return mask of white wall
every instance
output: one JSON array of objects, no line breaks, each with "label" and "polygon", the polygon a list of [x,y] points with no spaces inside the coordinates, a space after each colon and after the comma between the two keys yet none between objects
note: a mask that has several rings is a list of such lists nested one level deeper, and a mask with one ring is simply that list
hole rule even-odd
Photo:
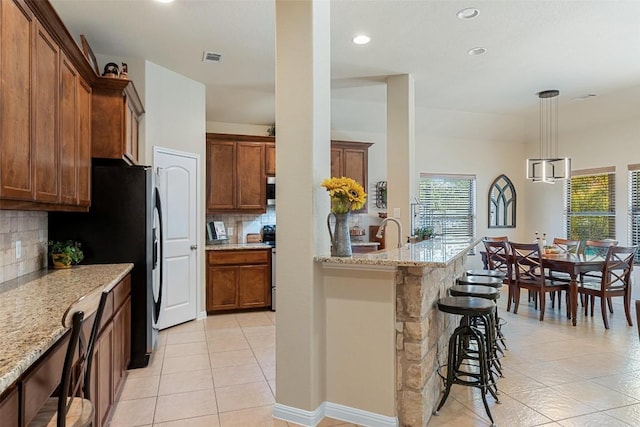
[{"label": "white wall", "polygon": [[[616,170],[616,238],[622,244],[629,244],[628,215],[628,178],[627,165],[640,163],[640,100],[640,87],[631,90],[627,90],[578,102],[567,100],[559,106],[559,155],[571,157],[573,170],[614,166]],[[533,239],[534,231],[546,231],[549,237],[565,237],[563,225],[564,201],[564,186],[561,182],[553,185],[527,183],[526,188],[527,211],[526,226],[527,235]],[[539,151],[538,134],[537,136],[538,117],[530,117],[527,128],[527,152],[530,157]]]},{"label": "white wall", "polygon": [[206,125],[205,86],[201,83],[195,81],[145,60],[144,87],[144,97],[143,101],[146,111],[143,124],[144,130],[140,143],[140,163],[152,164],[154,146],[195,154],[199,156],[199,178],[200,190],[198,198],[198,213],[196,223],[199,250],[197,251],[198,287],[199,313],[205,311],[205,264],[204,259],[205,235],[203,227],[205,220],[205,197],[206,193],[205,166],[205,129]]}]

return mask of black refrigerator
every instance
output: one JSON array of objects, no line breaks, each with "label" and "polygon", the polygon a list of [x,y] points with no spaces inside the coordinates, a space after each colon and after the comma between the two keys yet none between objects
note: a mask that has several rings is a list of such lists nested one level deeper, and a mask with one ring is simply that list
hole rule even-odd
[{"label": "black refrigerator", "polygon": [[155,327],[160,310],[161,296],[162,261],[161,216],[159,193],[156,187],[152,168],[148,166],[125,166],[120,164],[92,165],[92,191],[90,212],[86,213],[50,212],[48,230],[49,240],[76,240],[81,242],[85,257],[81,264],[96,264],[133,262],[134,266],[131,272],[131,357],[130,368],[147,367],[150,355],[154,348],[157,331]]}]

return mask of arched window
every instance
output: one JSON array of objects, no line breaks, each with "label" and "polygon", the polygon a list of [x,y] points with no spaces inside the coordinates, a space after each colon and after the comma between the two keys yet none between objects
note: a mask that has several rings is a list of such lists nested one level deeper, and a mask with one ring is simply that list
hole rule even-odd
[{"label": "arched window", "polygon": [[506,175],[502,174],[494,180],[490,187],[488,205],[488,228],[514,228],[516,225],[516,192],[512,183]]}]

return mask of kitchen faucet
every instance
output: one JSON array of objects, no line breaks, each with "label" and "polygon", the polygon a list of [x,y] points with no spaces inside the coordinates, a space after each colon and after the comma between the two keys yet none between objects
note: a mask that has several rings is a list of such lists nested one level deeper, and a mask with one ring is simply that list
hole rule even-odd
[{"label": "kitchen faucet", "polygon": [[397,236],[397,247],[400,248],[402,247],[402,226],[400,222],[396,219],[391,217],[388,217],[383,220],[380,226],[376,235],[376,238],[382,238],[385,227],[387,222],[390,221],[394,222],[397,226],[398,235]]}]

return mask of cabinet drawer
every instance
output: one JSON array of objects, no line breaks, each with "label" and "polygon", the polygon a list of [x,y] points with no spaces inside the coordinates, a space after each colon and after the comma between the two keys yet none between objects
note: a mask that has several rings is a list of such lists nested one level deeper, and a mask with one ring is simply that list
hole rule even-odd
[{"label": "cabinet drawer", "polygon": [[129,274],[117,285],[113,291],[114,295],[114,310],[117,311],[127,298],[130,294],[131,290],[131,282]]},{"label": "cabinet drawer", "polygon": [[208,251],[208,265],[223,265],[262,264],[268,264],[270,251],[269,249],[262,250],[261,248],[257,250],[236,250],[222,251],[218,250]]}]

